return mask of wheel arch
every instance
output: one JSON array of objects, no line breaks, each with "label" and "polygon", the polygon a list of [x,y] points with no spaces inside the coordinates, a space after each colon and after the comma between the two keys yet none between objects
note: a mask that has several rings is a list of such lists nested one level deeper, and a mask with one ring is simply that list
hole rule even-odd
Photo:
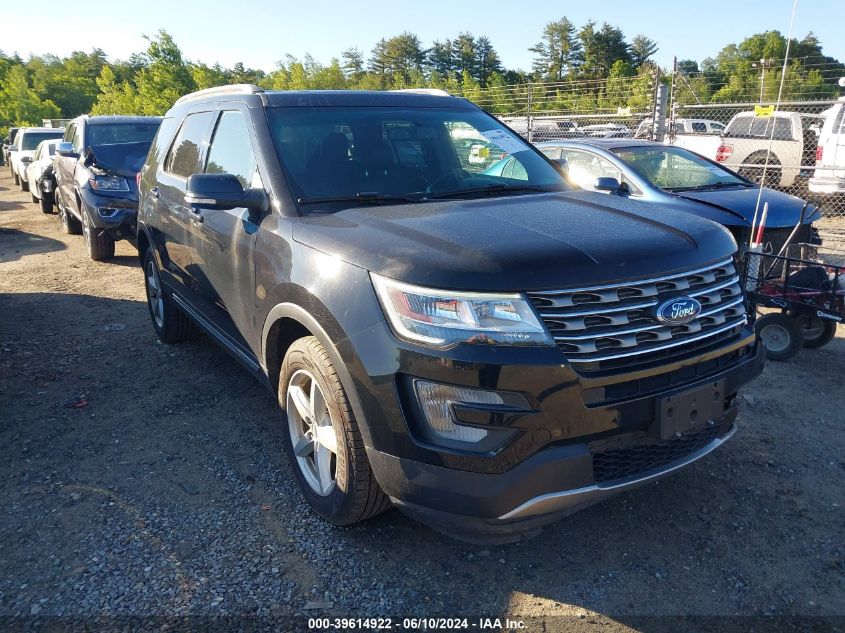
[{"label": "wheel arch", "polygon": [[352,377],[332,338],[324,327],[308,310],[295,303],[286,302],[278,304],[271,309],[266,317],[262,333],[261,362],[271,387],[276,394],[278,391],[281,364],[287,350],[294,341],[305,336],[315,336],[327,353],[345,390],[366,446],[372,446],[368,425],[363,413],[363,407]]}]

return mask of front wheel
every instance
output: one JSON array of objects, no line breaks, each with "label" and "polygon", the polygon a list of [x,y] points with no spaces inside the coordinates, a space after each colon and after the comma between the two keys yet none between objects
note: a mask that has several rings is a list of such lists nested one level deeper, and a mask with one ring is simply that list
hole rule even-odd
[{"label": "front wheel", "polygon": [[307,502],[318,515],[334,525],[349,525],[377,515],[390,507],[390,501],[380,488],[370,467],[358,425],[343,386],[327,352],[315,337],[309,336],[296,340],[286,353],[281,369],[279,384],[279,401],[286,414],[286,425],[283,432],[286,451],[300,488]]},{"label": "front wheel", "polygon": [[90,258],[95,261],[101,261],[113,258],[115,253],[115,242],[113,237],[106,232],[102,231],[91,225],[87,214],[83,209],[83,233],[88,253]]},{"label": "front wheel", "polygon": [[39,203],[42,213],[47,214],[52,214],[54,209],[53,197],[52,194],[42,193]]},{"label": "front wheel", "polygon": [[20,186],[21,182],[20,178],[17,173],[13,170],[12,172],[14,183],[16,186]]},{"label": "front wheel", "polygon": [[795,319],[783,313],[768,313],[758,318],[755,323],[755,331],[766,349],[767,358],[777,361],[787,360],[797,354],[803,344],[803,336],[802,331]]},{"label": "front wheel", "polygon": [[154,329],[159,339],[165,343],[176,343],[191,338],[194,332],[194,325],[187,316],[179,308],[162,284],[158,266],[152,248],[146,251],[144,259],[144,265],[145,285],[148,307]]},{"label": "front wheel", "polygon": [[817,315],[811,312],[806,312],[796,313],[790,310],[787,314],[793,318],[801,329],[803,337],[803,347],[810,349],[816,349],[828,344],[835,337],[837,330],[837,323],[831,320],[823,319]]},{"label": "front wheel", "polygon": [[23,178],[19,178],[20,188],[21,192],[29,192],[30,189],[28,181],[24,180]]}]

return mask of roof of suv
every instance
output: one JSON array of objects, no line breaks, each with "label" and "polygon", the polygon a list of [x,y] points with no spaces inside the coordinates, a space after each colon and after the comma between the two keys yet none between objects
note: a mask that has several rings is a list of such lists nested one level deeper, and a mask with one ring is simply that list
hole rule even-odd
[{"label": "roof of suv", "polygon": [[83,115],[77,119],[84,119],[88,125],[94,125],[120,123],[141,123],[153,121],[161,121],[162,117],[156,116],[142,116],[120,115],[101,115],[95,116]]},{"label": "roof of suv", "polygon": [[366,91],[328,90],[326,91],[273,91],[264,93],[270,106],[285,106],[290,107],[303,106],[378,107],[448,108],[473,109],[477,107],[462,98],[415,92],[395,91]]}]

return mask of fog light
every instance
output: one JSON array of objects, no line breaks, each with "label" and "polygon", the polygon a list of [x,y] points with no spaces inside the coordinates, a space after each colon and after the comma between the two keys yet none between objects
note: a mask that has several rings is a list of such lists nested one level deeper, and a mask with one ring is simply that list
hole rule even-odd
[{"label": "fog light", "polygon": [[97,209],[99,216],[106,218],[113,217],[118,213],[118,209],[112,208],[101,207]]},{"label": "fog light", "polygon": [[489,434],[484,429],[456,424],[454,420],[451,404],[473,404],[504,405],[504,400],[496,392],[472,389],[416,380],[414,384],[418,400],[426,418],[429,427],[432,433],[442,438],[465,442],[479,442]]}]

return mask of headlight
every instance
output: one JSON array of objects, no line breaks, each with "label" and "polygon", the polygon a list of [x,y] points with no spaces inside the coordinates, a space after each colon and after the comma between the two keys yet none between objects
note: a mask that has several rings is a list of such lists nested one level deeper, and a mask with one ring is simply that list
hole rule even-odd
[{"label": "headlight", "polygon": [[460,343],[526,345],[555,345],[553,340],[537,317],[530,303],[521,294],[492,294],[436,290],[399,282],[371,273],[371,277],[383,308],[395,333],[402,338],[433,347],[446,348]]},{"label": "headlight", "polygon": [[92,189],[100,191],[129,191],[129,187],[125,178],[118,176],[97,176],[97,177],[89,179],[89,183]]}]

